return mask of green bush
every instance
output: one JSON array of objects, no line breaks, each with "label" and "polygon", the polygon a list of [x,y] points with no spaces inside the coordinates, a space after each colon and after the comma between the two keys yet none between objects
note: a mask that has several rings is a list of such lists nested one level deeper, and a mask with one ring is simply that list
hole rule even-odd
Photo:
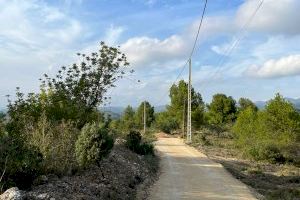
[{"label": "green bush", "polygon": [[138,154],[145,155],[153,155],[154,153],[154,145],[150,143],[144,142],[141,144],[140,144],[138,152]]},{"label": "green bush", "polygon": [[292,143],[286,146],[281,149],[282,153],[285,158],[287,162],[293,163],[300,167],[300,144],[298,143]]},{"label": "green bush", "polygon": [[280,149],[277,145],[273,144],[259,144],[261,145],[254,146],[249,148],[245,153],[249,155],[252,158],[256,160],[265,160],[270,162],[271,163],[283,163],[287,160],[286,159],[283,155]]},{"label": "green bush", "polygon": [[154,154],[154,148],[153,144],[143,141],[142,142],[142,137],[140,133],[136,131],[130,131],[130,132],[126,137],[126,144],[125,144],[127,148],[128,148],[134,152],[139,154],[144,155]]},{"label": "green bush", "polygon": [[126,134],[126,147],[135,152],[138,152],[139,147],[142,140],[142,138],[141,134],[137,131],[132,130],[127,136]]},{"label": "green bush", "polygon": [[0,190],[3,189],[4,190],[10,187],[16,186],[22,189],[26,189],[30,187],[34,179],[40,174],[42,165],[43,158],[42,154],[38,150],[38,149],[30,145],[25,144],[23,139],[14,136],[6,134],[0,134],[0,174],[4,173],[4,175],[0,183]]},{"label": "green bush", "polygon": [[269,162],[278,163],[289,162],[298,163],[299,159],[299,151],[295,147],[299,146],[300,126],[300,115],[293,106],[292,104],[287,101],[281,96],[277,94],[274,99],[270,100],[266,106],[265,110],[257,111],[254,109],[248,108],[240,112],[236,122],[233,128],[234,135],[237,146],[240,147],[245,154],[257,160],[268,160]]},{"label": "green bush", "polygon": [[166,112],[162,112],[162,113],[157,114],[156,119],[156,127],[162,131],[166,133],[170,133],[175,130],[179,128],[178,122],[177,122],[176,118],[171,116]]},{"label": "green bush", "polygon": [[91,124],[86,124],[82,129],[79,136],[77,141],[76,142],[76,157],[78,162],[80,166],[84,167],[89,165],[90,164],[97,164],[99,165],[101,160],[109,153],[112,148],[114,144],[114,141],[107,128],[103,125],[99,125],[95,123],[89,123]]},{"label": "green bush", "polygon": [[59,175],[69,174],[77,168],[77,164],[75,154],[75,143],[77,139],[78,133],[78,129],[70,122],[62,122],[58,124],[52,124],[48,121],[46,117],[44,116],[37,122],[35,126],[27,126],[26,131],[25,131],[28,138],[28,142],[32,145],[39,149],[43,156],[43,169],[44,173],[53,173]]}]

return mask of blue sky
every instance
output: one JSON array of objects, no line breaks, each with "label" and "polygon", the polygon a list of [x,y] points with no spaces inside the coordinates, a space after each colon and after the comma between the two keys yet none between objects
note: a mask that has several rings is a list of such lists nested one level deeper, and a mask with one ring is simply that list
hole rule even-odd
[{"label": "blue sky", "polygon": [[[9,94],[13,95],[16,87],[20,86],[22,91],[26,92],[37,91],[39,86],[39,78],[45,73],[54,74],[60,66],[70,64],[77,61],[75,54],[80,51],[86,53],[96,50],[100,41],[104,41],[111,45],[120,45],[123,52],[127,55],[135,74],[118,82],[118,87],[108,92],[112,95],[112,106],[123,106],[130,104],[135,106],[145,99],[156,105],[162,105],[168,103],[168,89],[179,73],[191,50],[205,0],[50,0],[0,0],[0,107],[5,107],[6,103],[5,95]],[[224,93],[235,98],[246,97],[256,100],[266,100],[272,98],[277,91],[287,97],[299,98],[300,72],[300,0],[265,0],[262,6],[245,31],[241,33],[242,28],[259,4],[261,0],[208,0],[207,11],[200,34],[196,52],[193,57],[193,85],[202,95],[205,101],[210,101],[213,94],[218,93]],[[229,55],[227,50],[237,42],[239,37],[243,38]],[[187,79],[187,69],[180,78]],[[135,83],[139,78],[142,83]]]}]

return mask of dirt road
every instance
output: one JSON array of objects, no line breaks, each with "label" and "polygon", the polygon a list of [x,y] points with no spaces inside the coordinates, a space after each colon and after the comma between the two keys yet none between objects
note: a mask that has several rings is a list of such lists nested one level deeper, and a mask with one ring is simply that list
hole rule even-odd
[{"label": "dirt road", "polygon": [[207,158],[206,156],[195,149],[186,145],[179,138],[159,138],[156,144],[156,148],[161,156],[161,168],[162,172],[159,180],[155,183],[151,189],[150,196],[150,200],[167,199],[173,200],[180,199],[187,199],[191,200],[196,199],[207,200],[205,199],[214,200],[226,200],[224,199],[233,200],[251,200],[256,199],[251,193],[249,189],[242,183],[234,178],[224,169],[222,165],[214,162]]}]

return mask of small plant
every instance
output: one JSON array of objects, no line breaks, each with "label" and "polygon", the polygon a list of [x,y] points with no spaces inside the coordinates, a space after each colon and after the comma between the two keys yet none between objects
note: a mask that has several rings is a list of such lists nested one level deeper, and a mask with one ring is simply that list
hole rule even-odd
[{"label": "small plant", "polygon": [[78,133],[78,129],[70,122],[65,122],[63,121],[58,124],[51,123],[46,117],[47,116],[43,115],[36,124],[30,125],[32,126],[27,125],[25,131],[28,138],[28,142],[32,145],[36,147],[42,154],[44,159],[43,162],[43,169],[44,173],[52,173],[60,175],[66,174],[70,174],[77,166],[75,155],[75,144],[77,137]]},{"label": "small plant", "polygon": [[21,189],[25,189],[29,188],[34,179],[40,174],[42,165],[43,158],[41,153],[34,147],[30,145],[25,144],[24,141],[16,137],[7,134],[0,136],[0,190],[4,190],[10,187],[18,186]]},{"label": "small plant", "polygon": [[137,152],[140,146],[140,145],[142,138],[141,134],[139,132],[135,131],[132,130],[126,137],[126,147],[135,152]]},{"label": "small plant", "polygon": [[142,137],[140,133],[136,131],[130,131],[130,132],[126,137],[126,147],[133,151],[134,152],[143,155],[153,155],[154,153],[154,148],[153,144],[143,141],[142,142]]},{"label": "small plant", "polygon": [[86,124],[82,129],[76,143],[76,157],[78,162],[81,167],[85,167],[89,165],[94,163],[99,165],[101,160],[107,155],[108,155],[114,144],[114,141],[107,128],[103,125],[99,125],[95,123],[90,123],[92,124]]},{"label": "small plant", "polygon": [[154,153],[154,148],[153,144],[144,142],[145,143],[140,144],[138,151],[138,154],[145,155],[153,155]]}]

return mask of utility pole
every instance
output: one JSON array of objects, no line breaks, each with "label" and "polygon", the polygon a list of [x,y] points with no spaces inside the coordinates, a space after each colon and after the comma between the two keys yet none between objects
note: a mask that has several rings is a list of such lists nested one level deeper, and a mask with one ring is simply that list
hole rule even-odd
[{"label": "utility pole", "polygon": [[184,138],[185,134],[185,126],[186,114],[186,110],[185,106],[186,102],[186,98],[184,98],[183,103],[183,123],[182,127],[183,125],[182,132],[182,138]]},{"label": "utility pole", "polygon": [[144,134],[146,134],[146,101],[144,101]]},{"label": "utility pole", "polygon": [[190,143],[191,143],[192,139],[191,126],[191,57],[189,60],[189,73],[188,90],[188,106],[187,123],[187,142]]}]

